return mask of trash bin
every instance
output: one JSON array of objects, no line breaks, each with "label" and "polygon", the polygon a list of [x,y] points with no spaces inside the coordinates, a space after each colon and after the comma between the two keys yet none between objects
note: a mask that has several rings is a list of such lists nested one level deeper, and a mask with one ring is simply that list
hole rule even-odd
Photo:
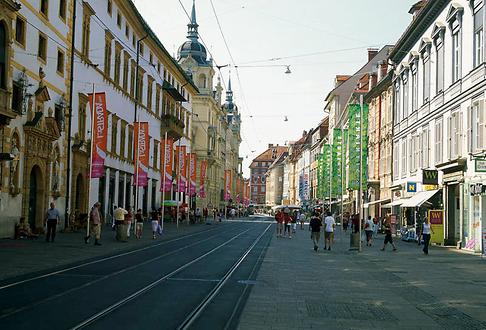
[{"label": "trash bin", "polygon": [[350,250],[359,250],[359,246],[360,238],[359,232],[357,233],[351,233],[350,236]]},{"label": "trash bin", "polygon": [[120,241],[125,242],[129,239],[127,239],[127,234],[128,224],[122,223],[124,224],[117,224],[116,227],[116,237],[117,241]]}]

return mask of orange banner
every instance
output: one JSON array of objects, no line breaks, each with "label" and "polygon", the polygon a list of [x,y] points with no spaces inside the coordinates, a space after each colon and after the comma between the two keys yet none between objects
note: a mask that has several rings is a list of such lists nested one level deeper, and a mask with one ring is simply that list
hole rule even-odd
[{"label": "orange banner", "polygon": [[135,182],[137,186],[148,186],[148,176],[149,156],[150,144],[148,132],[148,122],[138,122],[140,123],[135,123],[134,128],[135,162],[136,162],[138,158],[138,174],[136,170],[135,177]]},{"label": "orange banner", "polygon": [[93,94],[89,94],[90,113],[92,114],[92,125],[91,132],[93,132],[92,137],[92,145],[91,174],[91,178],[99,178],[104,176],[104,161],[106,157],[107,145],[107,134],[108,126],[106,106],[106,96],[104,92],[99,93],[95,93],[94,110],[93,107]]},{"label": "orange banner", "polygon": [[190,196],[194,195],[196,192],[196,177],[197,173],[196,166],[197,162],[196,155],[195,153],[190,153],[188,156],[188,177],[190,182],[189,183],[189,192]]},{"label": "orange banner", "polygon": [[160,145],[162,149],[161,154],[160,166],[162,174],[161,187],[161,191],[170,192],[172,187],[172,182],[173,176],[172,178],[173,160],[173,139],[168,139],[163,141],[163,144]]},{"label": "orange banner", "polygon": [[231,170],[225,170],[225,177],[224,175],[225,185],[224,184],[225,189],[224,196],[224,200],[227,201],[231,199],[231,190],[232,174]]}]

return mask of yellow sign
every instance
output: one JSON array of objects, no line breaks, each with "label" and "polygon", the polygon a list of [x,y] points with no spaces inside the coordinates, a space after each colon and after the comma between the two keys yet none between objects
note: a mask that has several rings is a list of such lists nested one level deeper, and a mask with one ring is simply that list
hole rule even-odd
[{"label": "yellow sign", "polygon": [[442,210],[429,210],[428,216],[431,226],[432,231],[431,236],[431,242],[433,243],[440,244],[444,244],[444,211]]},{"label": "yellow sign", "polygon": [[423,190],[426,191],[435,190],[439,189],[439,186],[437,185],[423,185]]}]

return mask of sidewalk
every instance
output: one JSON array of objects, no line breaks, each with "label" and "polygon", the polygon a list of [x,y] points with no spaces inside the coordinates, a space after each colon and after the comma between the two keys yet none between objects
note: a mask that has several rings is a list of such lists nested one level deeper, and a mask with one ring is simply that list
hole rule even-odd
[{"label": "sidewalk", "polygon": [[36,240],[31,240],[23,239],[19,240],[9,239],[0,239],[0,258],[1,262],[0,281],[13,277],[49,269],[105,255],[111,255],[122,252],[136,249],[187,234],[193,233],[210,228],[204,224],[193,224],[189,225],[180,223],[178,229],[174,223],[164,223],[164,232],[162,236],[157,236],[156,240],[152,240],[152,234],[151,227],[149,222],[145,222],[143,235],[141,239],[137,240],[132,233],[128,242],[119,242],[115,240],[115,231],[112,230],[111,225],[103,225],[101,236],[101,240],[102,246],[93,246],[94,238],[91,238],[90,244],[84,244],[85,231],[80,231],[73,233],[67,233],[57,232],[54,243],[46,243],[45,236],[41,236]]},{"label": "sidewalk", "polygon": [[307,225],[305,230],[298,229],[296,235],[291,239],[273,237],[241,317],[239,329],[399,329],[486,329],[486,303],[484,299],[486,292],[486,260],[476,256],[457,253],[438,247],[431,247],[429,256],[424,256],[418,244],[395,241],[399,250],[393,253],[390,245],[385,252],[380,251],[384,236],[379,236],[373,247],[363,246],[363,253],[349,251],[349,233],[345,236],[337,229],[333,251],[313,250]]}]

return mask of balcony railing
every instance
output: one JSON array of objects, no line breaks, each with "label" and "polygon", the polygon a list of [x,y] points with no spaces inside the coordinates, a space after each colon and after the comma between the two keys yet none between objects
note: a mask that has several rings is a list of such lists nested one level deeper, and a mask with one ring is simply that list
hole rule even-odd
[{"label": "balcony railing", "polygon": [[165,136],[166,131],[169,138],[170,137],[176,140],[180,139],[184,134],[184,130],[185,126],[184,122],[175,116],[171,114],[164,114],[161,119],[161,136]]}]

